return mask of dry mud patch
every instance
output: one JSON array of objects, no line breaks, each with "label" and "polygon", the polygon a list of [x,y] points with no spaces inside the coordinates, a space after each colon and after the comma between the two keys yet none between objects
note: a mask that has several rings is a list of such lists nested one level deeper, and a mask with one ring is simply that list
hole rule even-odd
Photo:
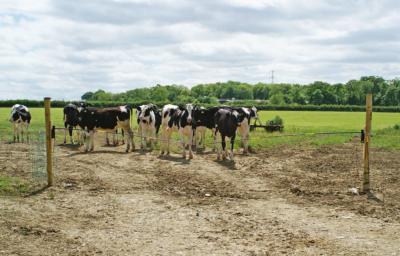
[{"label": "dry mud patch", "polygon": [[237,155],[234,163],[215,161],[215,155],[208,152],[197,154],[193,160],[183,160],[177,155],[159,157],[154,153],[140,151],[127,154],[123,153],[124,147],[98,147],[95,152],[86,154],[74,147],[56,147],[56,185],[36,195],[24,198],[0,198],[0,254],[11,255],[70,255],[227,255],[235,254],[244,255],[331,255],[335,254],[352,255],[395,255],[400,253],[398,208],[400,204],[396,195],[400,190],[397,185],[400,163],[394,151],[373,150],[372,170],[373,188],[385,187],[385,202],[370,201],[366,196],[348,195],[348,188],[358,186],[362,169],[359,164],[361,151],[358,143],[345,145],[314,148],[291,148],[281,147],[245,156]]}]

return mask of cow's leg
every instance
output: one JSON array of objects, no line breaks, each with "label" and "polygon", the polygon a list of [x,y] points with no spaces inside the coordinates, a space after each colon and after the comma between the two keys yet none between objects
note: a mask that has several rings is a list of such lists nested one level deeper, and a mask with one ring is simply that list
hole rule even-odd
[{"label": "cow's leg", "polygon": [[90,132],[90,136],[89,140],[90,144],[90,151],[93,151],[94,149],[94,130],[91,130]]},{"label": "cow's leg", "polygon": [[140,148],[143,149],[144,147],[144,145],[143,140],[145,139],[143,135],[143,132],[144,130],[141,122],[139,126],[140,128],[139,127],[140,131]]},{"label": "cow's leg", "polygon": [[243,131],[240,133],[241,139],[241,140],[243,147],[243,153],[246,154],[247,154],[248,150],[248,141],[249,135],[247,131]]},{"label": "cow's leg", "polygon": [[162,129],[160,136],[160,155],[163,155],[164,154],[165,140],[165,130],[163,126]]},{"label": "cow's leg", "polygon": [[[74,144],[73,135],[73,127],[71,124],[68,128],[69,135],[70,139],[70,143],[73,144]],[[65,138],[64,139],[65,141]],[[65,142],[64,143],[65,145]]]},{"label": "cow's leg", "polygon": [[113,141],[113,145],[116,146],[116,135],[118,131],[118,127],[113,133],[112,137]]},{"label": "cow's leg", "polygon": [[17,132],[17,128],[16,123],[13,123],[13,142],[15,143],[16,142]]},{"label": "cow's leg", "polygon": [[221,135],[221,139],[222,151],[222,159],[225,160],[226,158],[226,145],[225,136],[223,135]]},{"label": "cow's leg", "polygon": [[24,141],[24,129],[25,123],[21,123],[20,126],[21,140],[22,144]]},{"label": "cow's leg", "polygon": [[156,132],[156,128],[154,127],[152,127],[152,133],[151,135],[152,137],[150,141],[151,144],[150,145],[151,150],[153,150],[156,140],[156,135],[157,137]]},{"label": "cow's leg", "polygon": [[206,147],[206,129],[204,129],[201,133],[201,138],[200,136],[201,144],[201,148],[205,149]]},{"label": "cow's leg", "polygon": [[64,123],[64,128],[65,126],[64,131],[64,144],[66,144],[66,140],[67,128],[68,127],[67,123]]},{"label": "cow's leg", "polygon": [[248,146],[249,140],[249,133],[246,133],[244,141],[244,154],[248,154],[249,151],[248,150],[249,144]]},{"label": "cow's leg", "polygon": [[84,138],[85,136],[84,140],[85,148],[85,152],[88,152],[89,150],[90,144],[89,146],[90,142],[90,135],[89,131],[85,131],[83,132],[84,134]]},{"label": "cow's leg", "polygon": [[170,147],[171,133],[172,133],[169,129],[167,132],[167,150],[166,154],[169,155],[170,153]]},{"label": "cow's leg", "polygon": [[[217,150],[217,160],[220,160],[221,158],[221,147],[218,147],[217,149],[215,142],[214,144],[214,151]],[[215,141],[216,136],[217,138],[217,131],[216,129],[213,133],[214,139],[214,143]]]},{"label": "cow's leg", "polygon": [[30,124],[28,122],[26,125],[26,139],[28,144],[30,140],[30,135],[29,128]]},{"label": "cow's leg", "polygon": [[182,147],[182,158],[186,158],[186,151],[185,138],[183,129],[185,128],[180,128],[179,131],[180,135],[180,139]]},{"label": "cow's leg", "polygon": [[216,129],[213,129],[213,139],[214,143],[213,141],[213,147],[212,151],[215,152],[216,151],[217,141],[217,135],[216,137],[217,134]]},{"label": "cow's leg", "polygon": [[133,130],[130,128],[129,129],[129,134],[131,146],[131,150],[134,151],[135,151],[134,136]]},{"label": "cow's leg", "polygon": [[230,159],[233,160],[233,156],[234,156],[233,152],[234,148],[234,144],[236,135],[235,133],[231,138],[230,143],[231,143],[230,148]]},{"label": "cow's leg", "polygon": [[189,159],[193,159],[192,144],[193,146],[193,138],[195,134],[196,130],[192,128],[189,129],[191,130],[189,134],[190,134],[189,137]]},{"label": "cow's leg", "polygon": [[126,150],[127,154],[130,150],[134,151],[135,149],[135,147],[133,139],[133,132],[131,128],[129,128],[131,127],[123,129],[125,130],[125,131],[128,135],[126,141],[127,139],[126,143],[127,147]]},{"label": "cow's leg", "polygon": [[20,140],[20,128],[21,130],[20,126],[21,126],[19,122],[17,125],[17,141],[19,144]]},{"label": "cow's leg", "polygon": [[82,130],[78,129],[77,132],[78,139],[78,143],[79,145],[83,145],[84,141],[84,132]]}]

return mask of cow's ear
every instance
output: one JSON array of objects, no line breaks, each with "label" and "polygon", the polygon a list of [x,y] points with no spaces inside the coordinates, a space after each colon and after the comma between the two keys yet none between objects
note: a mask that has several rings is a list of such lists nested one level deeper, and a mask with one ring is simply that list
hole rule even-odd
[{"label": "cow's ear", "polygon": [[185,110],[184,106],[181,104],[179,105],[178,106],[179,110],[183,111],[184,110]]},{"label": "cow's ear", "polygon": [[140,106],[138,106],[135,108],[139,111],[141,111],[141,110]]}]

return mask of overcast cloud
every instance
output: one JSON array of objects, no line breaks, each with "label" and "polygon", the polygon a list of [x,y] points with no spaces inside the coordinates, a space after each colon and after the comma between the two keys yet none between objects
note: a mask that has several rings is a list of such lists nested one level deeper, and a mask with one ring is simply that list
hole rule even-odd
[{"label": "overcast cloud", "polygon": [[365,75],[378,75],[388,79],[399,76],[400,60],[400,1],[393,0],[357,1],[261,0],[203,0],[199,1],[171,0],[88,0],[82,1],[60,0],[1,0],[0,5],[0,99],[26,98],[37,99],[48,96],[58,99],[78,99],[84,92],[99,89],[115,92],[158,84],[182,84],[190,86],[200,83],[234,80],[252,83],[266,82],[271,70],[275,70],[276,82],[309,83],[318,80],[333,82],[344,82]]}]

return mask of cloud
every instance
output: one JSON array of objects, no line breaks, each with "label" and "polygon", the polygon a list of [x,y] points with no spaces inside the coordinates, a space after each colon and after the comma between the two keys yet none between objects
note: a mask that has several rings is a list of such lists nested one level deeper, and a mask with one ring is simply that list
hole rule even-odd
[{"label": "cloud", "polygon": [[200,1],[178,0],[115,0],[101,1],[90,0],[77,2],[65,0],[37,0],[34,4],[21,0],[0,1],[0,99],[19,98],[30,98],[39,99],[47,95],[57,99],[77,99],[86,91],[101,89],[117,92],[143,86],[151,86],[157,84],[184,84],[190,86],[200,83],[235,80],[253,83],[267,81],[271,70],[275,70],[276,82],[307,83],[317,80],[332,82],[343,82],[364,75],[379,75],[388,78],[399,76],[399,29],[398,27],[400,2],[387,0],[354,1],[258,0],[208,0]]}]

